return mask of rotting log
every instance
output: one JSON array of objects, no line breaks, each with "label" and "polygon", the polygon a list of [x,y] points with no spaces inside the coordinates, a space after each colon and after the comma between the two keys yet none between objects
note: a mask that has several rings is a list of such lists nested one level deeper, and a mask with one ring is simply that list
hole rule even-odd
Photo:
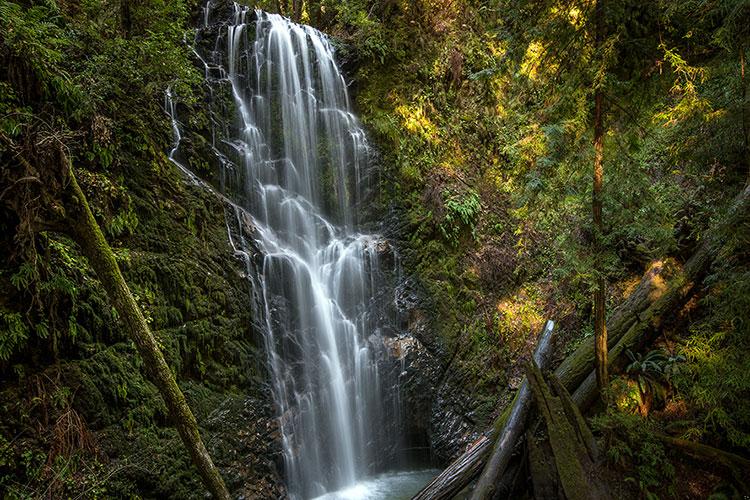
[{"label": "rotting log", "polygon": [[[709,267],[722,243],[721,235],[716,235],[705,240],[681,270],[664,262],[656,262],[651,265],[636,288],[620,306],[614,310],[608,321],[608,346],[610,350],[609,363],[622,363],[621,357],[631,345],[635,347],[642,339],[642,335],[649,329],[658,329],[662,319],[680,305],[694,285]],[[566,357],[554,373],[562,387],[573,393],[572,399],[580,409],[584,409],[596,397],[597,391],[595,375],[592,369],[594,361],[594,338],[586,339],[570,356]],[[413,500],[448,499],[461,490],[475,477],[470,474],[457,474],[454,469],[460,466],[464,471],[477,460],[484,464],[492,441],[488,439],[482,441],[480,446],[467,451],[415,496]],[[750,183],[734,199],[724,219],[726,224],[733,224],[748,212],[750,201]],[[505,425],[510,412],[506,411],[494,424],[495,431]],[[466,456],[472,451],[471,457]]]},{"label": "rotting log", "polygon": [[527,432],[525,440],[528,453],[529,472],[531,479],[531,485],[533,492],[533,498],[536,500],[556,500],[559,498],[558,491],[558,484],[556,467],[552,458],[552,452],[547,442],[538,443],[531,432]]},{"label": "rotting log", "polygon": [[492,441],[487,436],[483,436],[474,443],[470,447],[418,493],[414,496],[412,500],[447,500],[452,498],[459,492],[479,473],[490,450]]},{"label": "rotting log", "polygon": [[737,485],[741,490],[742,494],[746,495],[750,494],[750,489],[748,486],[747,481],[750,476],[750,460],[732,453],[700,443],[674,437],[659,433],[652,433],[653,436],[668,446],[684,454],[701,461],[718,465],[729,470]]},{"label": "rotting log", "polygon": [[201,438],[196,420],[165,359],[162,352],[128,286],[120,270],[114,255],[91,211],[88,202],[75,177],[72,166],[70,169],[70,209],[68,216],[72,225],[72,232],[83,253],[96,273],[108,297],[114,306],[125,329],[135,344],[139,354],[143,359],[149,378],[157,387],[168,409],[171,419],[191,457],[208,491],[218,500],[230,500],[230,495]]},{"label": "rotting log", "polygon": [[[525,424],[531,399],[527,382],[524,380],[512,404],[495,422],[491,434],[500,436],[493,449],[491,437],[483,436],[413,497],[413,500],[447,500],[452,498],[470,483],[485,467],[489,456],[495,457],[493,470],[498,470],[499,466],[506,467],[516,441]],[[554,321],[547,321],[542,332],[534,357],[539,364],[546,364],[551,344],[551,338],[554,327]]]},{"label": "rotting log", "polygon": [[587,447],[574,428],[577,424],[570,421],[561,397],[553,395],[542,374],[537,364],[532,359],[526,366],[527,378],[539,413],[546,425],[558,478],[565,497],[571,500],[596,500],[610,498],[606,485],[596,480],[596,467],[589,454]]},{"label": "rotting log", "polygon": [[558,379],[556,375],[552,374],[549,378],[550,385],[561,401],[563,409],[567,417],[574,429],[578,438],[584,445],[588,453],[591,460],[596,463],[599,457],[599,449],[593,434],[580,410],[567,390]]},{"label": "rotting log", "polygon": [[[634,290],[620,306],[615,309],[607,320],[608,338],[608,350],[613,349],[622,336],[639,320],[639,315],[663,294],[676,266],[672,266],[669,262],[659,261],[651,264]],[[587,376],[594,364],[594,338],[587,338],[575,351],[565,358],[555,372],[560,381],[569,391],[573,391]]]},{"label": "rotting log", "polygon": [[[528,415],[531,405],[531,395],[528,381],[524,379],[518,391],[509,416],[493,447],[492,451],[472,493],[471,500],[491,499],[495,493],[495,489],[510,460],[513,450],[519,438],[524,432]],[[539,342],[533,357],[537,365],[544,366],[548,360],[554,326],[554,321],[547,321],[541,333]]]}]

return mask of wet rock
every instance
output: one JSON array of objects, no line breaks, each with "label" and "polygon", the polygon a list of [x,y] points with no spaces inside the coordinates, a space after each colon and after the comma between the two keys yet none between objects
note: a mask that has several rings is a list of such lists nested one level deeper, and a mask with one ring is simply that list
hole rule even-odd
[{"label": "wet rock", "polygon": [[281,437],[278,420],[274,417],[269,393],[268,398],[260,398],[238,396],[229,398],[210,415],[205,424],[210,436],[207,442],[209,452],[217,463],[230,491],[238,498],[255,499],[277,499],[286,498],[287,494],[281,473],[283,465]]},{"label": "wet rock", "polygon": [[402,332],[399,336],[383,341],[390,355],[397,363],[402,412],[404,416],[403,429],[405,437],[405,449],[429,449],[431,461],[440,464],[447,463],[463,451],[465,447],[479,437],[481,430],[473,417],[477,404],[472,397],[471,388],[451,369],[449,357],[430,325],[430,317],[421,300],[416,285],[405,280],[398,288],[396,300],[399,308]]}]

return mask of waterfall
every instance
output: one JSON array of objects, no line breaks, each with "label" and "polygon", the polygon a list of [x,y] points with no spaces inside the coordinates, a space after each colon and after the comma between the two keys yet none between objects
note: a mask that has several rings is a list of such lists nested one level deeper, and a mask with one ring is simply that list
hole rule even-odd
[{"label": "waterfall", "polygon": [[[236,221],[231,224],[230,239],[236,250],[250,256],[249,241],[259,251],[253,280],[257,297],[256,318],[263,333],[282,436],[286,482],[291,498],[309,498],[348,487],[380,470],[398,447],[398,390],[394,375],[378,366],[386,356],[384,337],[389,315],[382,303],[394,295],[381,264],[381,255],[390,248],[380,236],[363,231],[363,206],[369,202],[371,153],[365,134],[351,108],[347,84],[338,67],[330,40],[319,31],[279,16],[217,1],[204,6],[203,21],[195,46],[196,57],[205,65],[206,79],[212,96],[210,146],[220,167],[212,182],[231,201]],[[167,102],[174,121],[176,144],[169,157],[194,177],[180,157],[181,135],[170,93]]]}]

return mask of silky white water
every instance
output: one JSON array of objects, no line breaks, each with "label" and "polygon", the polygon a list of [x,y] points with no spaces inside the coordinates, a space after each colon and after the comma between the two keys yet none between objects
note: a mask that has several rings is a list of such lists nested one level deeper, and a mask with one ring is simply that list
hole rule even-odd
[{"label": "silky white water", "polygon": [[[378,367],[387,356],[383,331],[389,315],[382,305],[394,292],[381,265],[381,255],[391,248],[380,236],[363,231],[363,204],[369,203],[370,151],[366,137],[351,108],[347,85],[337,65],[330,40],[316,30],[264,12],[216,1],[204,6],[203,27],[199,32],[194,52],[204,66],[210,90],[211,148],[220,166],[213,182],[228,200],[236,220],[228,222],[229,235],[238,254],[245,256],[257,297],[255,315],[266,344],[268,363],[281,429],[286,480],[291,498],[389,498],[405,485],[425,480],[418,472],[376,475],[392,465],[400,444],[397,376]],[[181,135],[170,93],[167,100],[174,123],[176,144],[169,157],[190,174],[180,154]]]}]

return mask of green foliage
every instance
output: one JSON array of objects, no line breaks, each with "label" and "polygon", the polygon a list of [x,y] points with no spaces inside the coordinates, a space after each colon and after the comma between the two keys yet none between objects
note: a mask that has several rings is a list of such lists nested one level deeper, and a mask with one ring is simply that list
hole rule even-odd
[{"label": "green foliage", "polygon": [[22,319],[19,313],[2,310],[0,310],[0,361],[8,361],[17,349],[25,344],[28,338],[29,334],[28,328]]},{"label": "green foliage", "polygon": [[[0,142],[3,182],[17,163],[11,149],[25,151],[24,134],[30,130],[58,133],[95,214],[179,381],[192,380],[214,406],[238,389],[246,395],[260,391],[260,355],[252,337],[249,287],[238,271],[227,241],[223,207],[212,195],[190,188],[165,155],[172,141],[170,123],[163,109],[164,92],[169,87],[181,105],[195,105],[203,94],[202,77],[184,40],[193,38],[189,30],[194,2],[157,0],[134,2],[87,0],[80,2],[0,2],[0,59],[5,70],[0,76],[0,132],[12,142]],[[145,370],[96,277],[73,240],[55,225],[34,235],[32,257],[17,251],[16,232],[29,230],[17,221],[26,208],[1,186],[0,247],[5,257],[0,268],[0,415],[0,489],[13,497],[104,498],[114,495],[192,498],[202,495],[200,480],[170,423],[155,387],[146,380]],[[55,456],[55,421],[73,416],[80,436],[94,437],[96,447],[76,446],[72,453]],[[55,209],[64,210],[62,198],[52,185],[43,187]],[[213,411],[191,401],[201,419]],[[28,220],[45,224],[43,212],[34,212]],[[149,449],[147,470],[144,466],[143,449]],[[100,463],[98,451],[106,452],[108,461]]]},{"label": "green foliage", "polygon": [[695,424],[685,431],[689,437],[725,441],[731,445],[746,448],[750,446],[750,371],[747,367],[747,361],[750,354],[750,323],[746,314],[750,307],[750,268],[748,256],[750,245],[750,224],[745,216],[739,224],[723,228],[729,238],[714,269],[706,281],[710,287],[702,302],[707,314],[704,319],[693,324],[681,352],[687,359],[685,367],[675,379],[675,384],[685,402],[695,409],[698,415]]},{"label": "green foliage", "polygon": [[63,112],[75,119],[80,118],[85,110],[84,103],[86,99],[83,90],[73,82],[69,72],[65,68],[66,52],[74,48],[74,41],[66,30],[63,19],[54,3],[46,5],[38,5],[25,9],[17,3],[4,0],[0,2],[0,28],[3,32],[2,49],[11,69],[15,70],[23,80],[14,82],[27,100],[34,97],[35,92],[40,91],[45,97],[55,100]]},{"label": "green foliage", "polygon": [[655,395],[663,401],[667,397],[667,392],[671,387],[672,378],[678,371],[679,367],[678,363],[685,361],[685,357],[681,355],[672,355],[662,349],[655,349],[643,355],[628,350],[626,354],[631,361],[624,371],[631,380],[635,381],[641,393]]},{"label": "green foliage", "polygon": [[619,412],[611,409],[607,413],[594,417],[591,422],[593,430],[601,433],[608,462],[631,474],[626,476],[625,481],[634,484],[645,498],[657,499],[666,492],[666,497],[674,494],[675,469],[666,453],[664,446],[652,435],[649,421],[637,415]]},{"label": "green foliage", "polygon": [[471,190],[466,193],[460,194],[447,191],[443,191],[444,206],[445,212],[439,227],[444,238],[454,247],[458,246],[461,233],[468,230],[473,238],[476,238],[476,227],[481,208],[479,195],[475,191]]}]

